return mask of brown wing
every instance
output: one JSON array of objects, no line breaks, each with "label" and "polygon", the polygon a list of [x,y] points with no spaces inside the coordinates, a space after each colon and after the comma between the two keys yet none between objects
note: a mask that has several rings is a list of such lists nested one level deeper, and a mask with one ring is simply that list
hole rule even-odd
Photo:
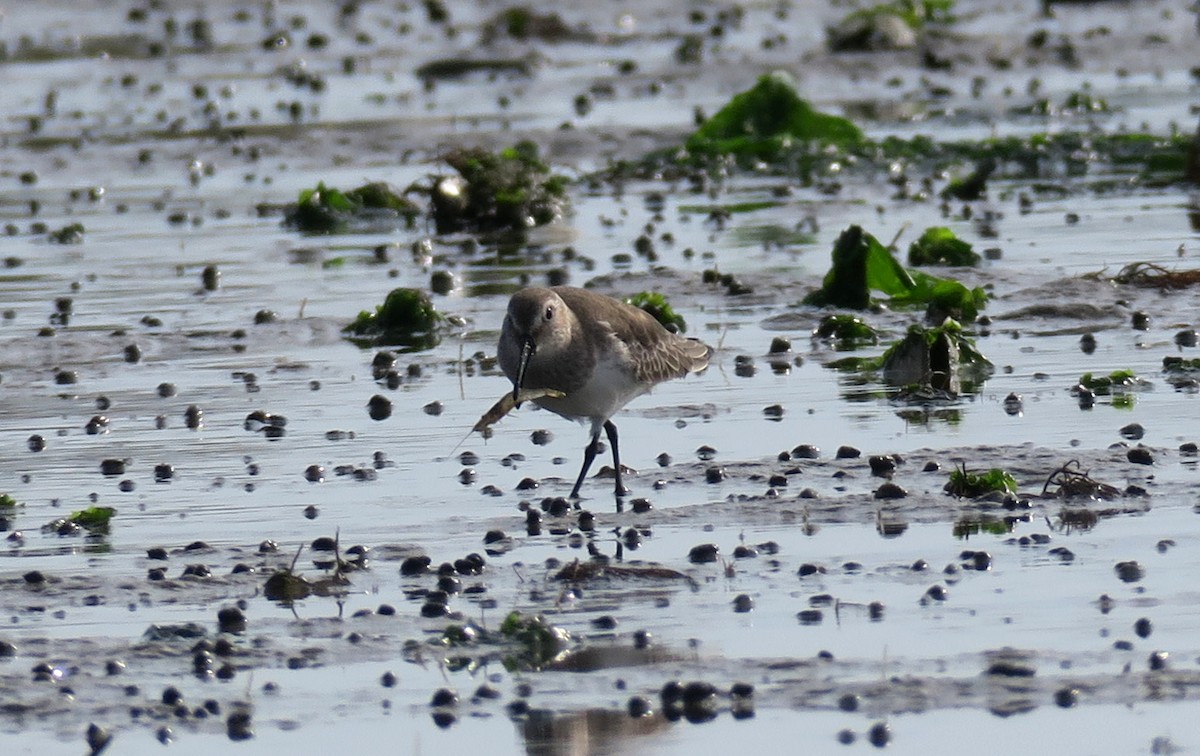
[{"label": "brown wing", "polygon": [[641,309],[590,291],[569,287],[555,287],[556,291],[574,312],[588,334],[601,342],[599,346],[605,350],[628,350],[631,366],[638,381],[649,383],[656,383],[703,370],[708,364],[712,349],[698,340],[685,338],[670,332],[653,317]]}]

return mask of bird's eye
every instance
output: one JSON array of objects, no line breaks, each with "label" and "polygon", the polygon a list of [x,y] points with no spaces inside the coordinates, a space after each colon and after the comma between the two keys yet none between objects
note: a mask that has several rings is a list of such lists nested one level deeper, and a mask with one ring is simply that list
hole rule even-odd
[{"label": "bird's eye", "polygon": [[552,319],[554,314],[554,308],[551,306],[547,306],[544,313],[544,319],[548,321]]}]

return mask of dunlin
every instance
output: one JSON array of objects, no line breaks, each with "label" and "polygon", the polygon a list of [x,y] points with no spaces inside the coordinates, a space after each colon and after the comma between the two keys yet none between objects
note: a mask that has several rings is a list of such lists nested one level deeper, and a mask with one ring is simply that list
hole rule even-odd
[{"label": "dunlin", "polygon": [[499,365],[514,385],[514,401],[522,389],[553,389],[563,392],[563,397],[543,397],[532,400],[538,405],[568,419],[591,423],[591,441],[585,448],[583,464],[570,496],[576,498],[597,452],[601,428],[605,431],[612,451],[616,495],[621,496],[630,492],[622,484],[617,428],[610,417],[631,400],[651,390],[658,383],[705,369],[714,350],[701,342],[672,333],[644,310],[583,289],[562,286],[550,288],[527,288],[515,294],[509,303],[498,346]]}]

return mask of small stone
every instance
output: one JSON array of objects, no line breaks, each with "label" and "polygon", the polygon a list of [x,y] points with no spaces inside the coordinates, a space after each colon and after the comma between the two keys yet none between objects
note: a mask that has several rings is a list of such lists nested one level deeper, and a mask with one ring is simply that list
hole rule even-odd
[{"label": "small stone", "polygon": [[1139,618],[1134,624],[1134,630],[1136,635],[1140,638],[1144,639],[1150,636],[1152,632],[1152,622],[1147,618]]},{"label": "small stone", "polygon": [[1129,449],[1126,456],[1129,462],[1134,464],[1149,465],[1154,464],[1154,459],[1149,449],[1141,446]]},{"label": "small stone", "polygon": [[704,563],[711,563],[717,561],[719,553],[719,549],[717,545],[709,543],[698,545],[690,549],[688,558],[690,562],[697,564]]},{"label": "small stone", "polygon": [[1054,700],[1056,705],[1062,708],[1070,708],[1074,706],[1078,703],[1079,695],[1079,690],[1074,688],[1065,687],[1057,690],[1054,695]]},{"label": "small stone", "polygon": [[879,722],[872,725],[867,732],[867,738],[870,743],[878,748],[884,748],[889,744],[892,738],[892,734],[891,729],[887,723]]},{"label": "small stone", "polygon": [[1131,560],[1117,563],[1114,568],[1118,578],[1122,581],[1128,583],[1139,582],[1145,575],[1145,569],[1136,561]]},{"label": "small stone", "polygon": [[892,500],[904,498],[908,496],[907,490],[895,483],[888,481],[879,486],[874,493],[874,498],[882,500]]},{"label": "small stone", "polygon": [[1125,438],[1131,440],[1139,440],[1143,438],[1144,434],[1144,427],[1140,424],[1135,422],[1123,426],[1119,431],[1120,435]]}]

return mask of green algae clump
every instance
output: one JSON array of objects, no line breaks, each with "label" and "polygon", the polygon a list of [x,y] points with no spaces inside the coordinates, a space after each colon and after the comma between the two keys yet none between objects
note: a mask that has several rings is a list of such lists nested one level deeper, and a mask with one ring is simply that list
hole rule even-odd
[{"label": "green algae clump", "polygon": [[685,143],[690,152],[700,154],[728,154],[740,157],[770,158],[784,152],[798,142],[829,144],[841,147],[859,145],[866,139],[857,126],[847,119],[819,112],[796,92],[794,80],[785,72],[775,72],[761,77],[754,87],[733,97],[728,104],[706,121]]}]

